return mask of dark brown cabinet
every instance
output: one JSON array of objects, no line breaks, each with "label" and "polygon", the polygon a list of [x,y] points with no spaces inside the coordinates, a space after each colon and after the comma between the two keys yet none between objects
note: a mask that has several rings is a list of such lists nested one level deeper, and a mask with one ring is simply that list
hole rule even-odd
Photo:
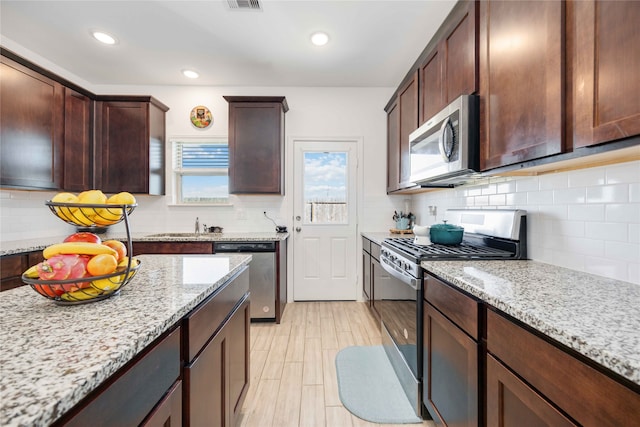
[{"label": "dark brown cabinet", "polygon": [[31,189],[61,189],[63,184],[64,140],[64,88],[62,84],[4,56],[4,52],[0,59],[0,118],[0,141],[0,185],[11,187]]},{"label": "dark brown cabinet", "polygon": [[72,89],[65,87],[64,108],[64,172],[62,189],[73,192],[81,192],[94,187],[93,182],[93,112],[94,102],[91,98]]},{"label": "dark brown cabinet", "polygon": [[420,124],[424,123],[461,95],[476,93],[478,88],[477,41],[477,4],[473,1],[461,1],[452,11],[443,25],[439,30],[433,49],[429,51],[419,67],[420,76],[419,105]]},{"label": "dark brown cabinet", "polygon": [[387,115],[387,183],[387,192],[389,193],[415,186],[409,181],[410,175],[410,153],[409,136],[418,126],[418,73],[417,71],[399,88],[396,99],[386,107]]},{"label": "dark brown cabinet", "polygon": [[[179,398],[168,396],[176,387],[180,387],[181,360],[180,356],[181,328],[178,327],[160,337],[139,355],[66,414],[53,424],[53,426],[101,426],[105,427],[136,426],[147,420],[144,425],[158,425],[155,420],[161,417],[165,420],[179,420],[180,413],[173,413],[181,408],[178,402],[172,400]],[[157,413],[156,417],[149,419],[147,415]],[[170,425],[181,425],[177,422]]]},{"label": "dark brown cabinet", "polygon": [[479,3],[480,13],[479,21],[480,107],[480,169],[485,170],[561,153],[565,150],[563,134],[564,90],[564,34],[565,2],[555,1],[544,2],[532,1],[507,2],[503,1],[483,1]]},{"label": "dark brown cabinet", "polygon": [[99,98],[96,104],[96,186],[106,193],[115,193],[123,191],[155,195],[165,195],[165,113],[168,107],[151,97],[135,97],[114,96]]},{"label": "dark brown cabinet", "polygon": [[362,253],[362,261],[363,273],[362,292],[363,298],[366,304],[370,306],[371,305],[372,287],[372,278],[371,274],[372,268],[371,254],[370,254],[372,242],[363,236],[362,241],[363,250]]},{"label": "dark brown cabinet", "polygon": [[183,414],[182,407],[182,381],[178,380],[147,418],[141,425],[143,427],[181,427]]},{"label": "dark brown cabinet", "polygon": [[188,332],[186,350],[184,374],[184,426],[232,427],[236,425],[249,384],[249,329],[250,325],[249,290],[249,279],[248,270],[246,269],[234,278],[232,284],[198,306],[184,321]]},{"label": "dark brown cabinet", "polygon": [[141,242],[137,241],[132,243],[133,254],[134,256],[144,254],[213,254],[213,242]]},{"label": "dark brown cabinet", "polygon": [[262,97],[224,96],[229,103],[229,193],[234,194],[284,194],[284,162],[285,114],[288,110],[288,105],[284,97]]},{"label": "dark brown cabinet", "polygon": [[634,1],[598,2],[590,0],[571,2],[572,10],[568,38],[573,45],[573,107],[574,117],[573,148],[588,146],[632,136],[640,135],[640,78],[640,26],[640,2]]},{"label": "dark brown cabinet", "polygon": [[31,266],[35,265],[44,260],[42,253],[42,251],[31,251],[33,252],[8,255],[0,257],[0,291],[8,290],[20,286],[25,285],[21,278],[23,272],[27,270]]},{"label": "dark brown cabinet", "polygon": [[640,393],[629,388],[594,367],[592,362],[585,362],[569,353],[556,343],[529,330],[503,315],[487,309],[487,350],[489,354],[487,362],[487,415],[488,425],[520,426],[523,419],[530,421],[532,425],[628,426],[640,424]]},{"label": "dark brown cabinet", "polygon": [[479,321],[480,305],[478,301],[456,290],[432,276],[427,276],[425,280],[425,292],[423,328],[424,335],[423,402],[437,425],[452,425],[469,427],[483,425],[479,388],[481,347],[479,341]]}]

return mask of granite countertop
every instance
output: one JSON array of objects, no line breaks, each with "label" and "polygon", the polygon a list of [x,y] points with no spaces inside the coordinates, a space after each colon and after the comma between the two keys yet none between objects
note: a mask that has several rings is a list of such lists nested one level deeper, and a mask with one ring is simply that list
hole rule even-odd
[{"label": "granite countertop", "polygon": [[[164,233],[131,233],[132,241],[147,242],[161,242],[173,241],[177,242],[198,241],[284,241],[289,237],[289,233],[263,232],[208,233],[201,233],[197,235],[195,233],[183,232],[174,233],[170,232]],[[0,242],[0,256],[22,253],[41,250],[52,244],[61,242],[68,236],[64,236],[46,237],[42,238]],[[121,240],[126,240],[127,237],[125,233],[112,234],[108,233],[99,235],[105,240],[110,239]]]},{"label": "granite countertop", "polygon": [[384,239],[391,238],[412,238],[415,236],[412,234],[400,234],[388,232],[361,232],[362,236],[380,245]]},{"label": "granite countertop", "polygon": [[251,260],[251,256],[244,254],[218,255],[140,255],[141,267],[130,283],[121,290],[120,294],[98,302],[72,306],[59,306],[25,286],[0,293],[0,311],[3,315],[0,330],[0,397],[0,426],[46,426],[61,416],[157,338],[171,327]]},{"label": "granite countertop", "polygon": [[508,314],[614,372],[640,385],[640,286],[630,283],[606,278],[534,261],[423,261],[421,265],[426,270],[475,296],[501,311]]}]

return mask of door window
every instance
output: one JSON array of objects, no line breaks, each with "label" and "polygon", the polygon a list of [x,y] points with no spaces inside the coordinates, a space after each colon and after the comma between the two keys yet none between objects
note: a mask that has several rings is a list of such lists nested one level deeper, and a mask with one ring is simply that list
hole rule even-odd
[{"label": "door window", "polygon": [[304,156],[303,188],[304,206],[304,224],[320,225],[325,224],[348,224],[347,187],[348,189],[347,174],[348,152],[315,152],[305,151]]}]

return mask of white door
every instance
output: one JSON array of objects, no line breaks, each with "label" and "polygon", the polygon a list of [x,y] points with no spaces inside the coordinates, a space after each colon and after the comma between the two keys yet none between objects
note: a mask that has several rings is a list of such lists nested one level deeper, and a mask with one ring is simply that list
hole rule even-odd
[{"label": "white door", "polygon": [[300,301],[319,300],[357,300],[357,264],[356,249],[357,245],[356,190],[358,141],[306,141],[294,140],[294,178],[293,287],[294,300]]}]

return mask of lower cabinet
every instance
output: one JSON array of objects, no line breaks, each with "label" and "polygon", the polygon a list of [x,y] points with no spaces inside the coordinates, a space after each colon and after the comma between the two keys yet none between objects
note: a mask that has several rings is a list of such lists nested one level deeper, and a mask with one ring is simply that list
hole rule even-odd
[{"label": "lower cabinet", "polygon": [[506,316],[491,310],[487,310],[487,421],[489,426],[521,426],[523,418],[532,426],[633,426],[640,425],[640,394],[566,351],[559,346],[520,325]]},{"label": "lower cabinet", "polygon": [[370,251],[372,242],[366,238],[363,237],[362,240],[363,251],[362,252],[362,264],[363,270],[362,295],[364,300],[367,305],[371,305],[372,288],[371,287],[372,283],[371,278],[371,271],[372,267]]},{"label": "lower cabinet", "polygon": [[143,254],[213,254],[213,242],[133,242],[133,255],[135,256]]},{"label": "lower cabinet", "polygon": [[8,255],[0,257],[0,292],[21,286],[25,284],[21,279],[22,273],[30,267],[44,260],[42,253],[42,251],[33,251],[31,252],[18,254]]},{"label": "lower cabinet", "polygon": [[479,389],[481,346],[478,341],[479,325],[478,319],[480,303],[429,275],[425,280],[424,322],[423,329],[424,333],[423,402],[429,413],[437,425],[473,427],[483,424]]},{"label": "lower cabinet", "polygon": [[[181,413],[179,404],[180,396],[171,397],[175,389],[180,387],[180,378],[181,361],[180,357],[181,335],[181,328],[179,327],[160,338],[113,377],[108,380],[79,405],[53,424],[53,426],[84,426],[106,427],[135,426],[147,421],[149,426],[158,425],[165,426],[167,420],[173,420],[170,426],[180,426]],[[147,417],[151,413],[156,413],[156,417]]]},{"label": "lower cabinet", "polygon": [[[183,421],[185,426],[231,427],[236,425],[249,384],[249,343],[250,309],[248,296],[249,282],[248,269],[234,279],[234,288],[223,290],[217,299],[206,300],[185,319],[185,328],[187,332],[183,398],[184,416]],[[232,305],[231,314],[221,324],[215,319],[222,313],[229,313],[224,308],[228,305]]]},{"label": "lower cabinet", "polygon": [[182,427],[182,381],[178,380],[163,399],[141,425],[143,427]]}]

